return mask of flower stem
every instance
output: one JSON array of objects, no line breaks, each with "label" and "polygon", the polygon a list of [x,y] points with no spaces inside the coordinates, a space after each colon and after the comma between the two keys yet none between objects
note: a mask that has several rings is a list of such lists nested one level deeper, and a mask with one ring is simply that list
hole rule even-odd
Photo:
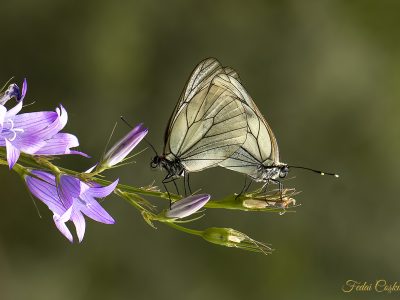
[{"label": "flower stem", "polygon": [[[32,168],[49,170],[56,175],[62,173],[74,176],[84,181],[88,181],[95,182],[102,185],[108,185],[112,183],[111,181],[105,179],[99,178],[97,172],[93,173],[83,173],[56,166],[48,159],[41,157],[37,157],[22,153],[19,159],[19,163],[22,163],[28,167]],[[243,195],[239,197],[235,195],[229,195],[224,198],[219,200],[211,200],[204,206],[205,208],[238,210],[245,211],[257,211],[281,213],[284,212],[293,212],[293,211],[274,206],[267,206],[263,208],[249,208],[243,206],[243,200],[247,197]],[[118,184],[117,188],[123,192],[134,193],[140,195],[154,197],[174,201],[182,199],[182,196],[176,194],[152,190],[144,188],[130,186],[122,184]],[[2,158],[6,161],[6,154],[4,149],[0,147],[0,159]],[[272,201],[269,199],[265,199],[265,201]]]},{"label": "flower stem", "polygon": [[163,222],[165,223],[169,226],[173,228],[189,234],[200,236],[202,235],[202,231],[191,229],[175,224],[177,223],[171,222]]}]

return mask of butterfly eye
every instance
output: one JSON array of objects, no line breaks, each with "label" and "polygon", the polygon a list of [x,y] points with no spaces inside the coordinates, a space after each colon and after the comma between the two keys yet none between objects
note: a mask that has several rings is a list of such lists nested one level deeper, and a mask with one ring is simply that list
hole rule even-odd
[{"label": "butterfly eye", "polygon": [[151,168],[157,168],[160,164],[160,160],[159,156],[155,156],[151,162],[150,164]]},{"label": "butterfly eye", "polygon": [[287,175],[289,171],[289,168],[286,166],[284,166],[284,167],[280,169],[279,177],[281,178],[285,178]]}]

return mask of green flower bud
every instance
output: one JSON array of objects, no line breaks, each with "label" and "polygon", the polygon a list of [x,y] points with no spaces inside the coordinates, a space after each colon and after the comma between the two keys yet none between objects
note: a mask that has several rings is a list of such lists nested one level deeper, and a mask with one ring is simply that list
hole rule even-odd
[{"label": "green flower bud", "polygon": [[245,250],[264,253],[265,254],[271,253],[272,249],[266,244],[257,241],[251,238],[245,234],[231,228],[224,228],[212,227],[207,229],[202,232],[202,237],[208,242],[228,247],[232,247],[239,248]]}]

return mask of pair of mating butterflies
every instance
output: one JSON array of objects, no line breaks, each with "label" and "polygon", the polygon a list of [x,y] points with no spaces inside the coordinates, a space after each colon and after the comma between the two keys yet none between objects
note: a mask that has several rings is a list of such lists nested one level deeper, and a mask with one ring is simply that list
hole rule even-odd
[{"label": "pair of mating butterflies", "polygon": [[[289,166],[279,161],[279,152],[276,139],[270,127],[241,83],[238,75],[232,68],[224,67],[214,58],[208,58],[199,63],[192,73],[188,81],[171,117],[165,134],[163,155],[154,157],[151,164],[152,167],[160,167],[168,171],[163,183],[192,172],[196,172],[212,167],[219,166],[248,175],[253,181],[269,183],[277,183],[281,186],[279,179],[285,178],[289,170]],[[305,168],[319,173],[323,175],[323,172]]]}]

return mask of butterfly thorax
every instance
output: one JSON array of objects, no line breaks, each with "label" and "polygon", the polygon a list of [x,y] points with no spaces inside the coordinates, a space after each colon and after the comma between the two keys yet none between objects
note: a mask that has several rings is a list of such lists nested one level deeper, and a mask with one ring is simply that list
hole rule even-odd
[{"label": "butterfly thorax", "polygon": [[155,156],[153,159],[151,163],[151,167],[154,168],[160,168],[166,170],[167,174],[167,178],[171,178],[184,176],[185,169],[180,160],[180,159],[174,156],[170,157],[169,155],[165,156],[163,155],[161,156]]},{"label": "butterfly thorax", "polygon": [[262,182],[277,181],[277,180],[285,178],[287,175],[289,170],[287,165],[282,163],[274,163],[271,165],[267,166],[260,164],[257,168],[257,172],[256,176],[253,177],[254,180],[258,182]]}]

